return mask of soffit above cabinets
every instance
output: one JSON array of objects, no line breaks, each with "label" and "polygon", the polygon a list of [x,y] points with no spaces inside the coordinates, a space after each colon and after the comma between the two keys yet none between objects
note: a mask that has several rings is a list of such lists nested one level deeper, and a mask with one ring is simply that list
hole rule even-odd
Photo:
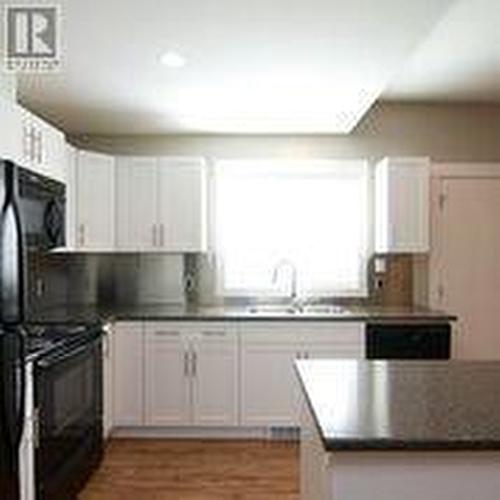
[{"label": "soffit above cabinets", "polygon": [[[81,0],[60,0],[63,14],[63,63],[61,73],[49,75],[23,75],[19,82],[19,97],[29,108],[61,126],[66,132],[105,134],[182,133],[345,133],[353,128],[452,4],[454,0],[379,0],[373,3],[362,0],[256,0],[249,2],[230,0],[185,0],[181,2],[153,0],[110,0],[91,4]],[[168,68],[160,63],[163,54],[172,50],[178,52],[187,62],[182,68]]]},{"label": "soffit above cabinets", "polygon": [[414,54],[383,95],[385,99],[404,101],[500,102],[500,3],[496,0],[460,0],[453,5]]}]

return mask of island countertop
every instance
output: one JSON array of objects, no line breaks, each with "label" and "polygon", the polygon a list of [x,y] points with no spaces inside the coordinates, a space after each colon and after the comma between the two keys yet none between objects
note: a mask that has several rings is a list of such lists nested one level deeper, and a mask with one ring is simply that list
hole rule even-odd
[{"label": "island countertop", "polygon": [[500,450],[500,362],[458,361],[411,361],[303,360],[296,363],[297,372],[309,407],[326,451],[399,450]]}]

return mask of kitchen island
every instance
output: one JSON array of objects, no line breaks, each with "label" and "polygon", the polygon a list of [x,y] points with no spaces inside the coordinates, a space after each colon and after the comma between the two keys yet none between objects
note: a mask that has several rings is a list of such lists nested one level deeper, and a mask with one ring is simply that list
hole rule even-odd
[{"label": "kitchen island", "polygon": [[397,362],[341,360],[306,360],[295,363],[304,396],[301,423],[301,500],[308,500],[492,500],[500,498],[500,363],[455,361],[447,362]]}]

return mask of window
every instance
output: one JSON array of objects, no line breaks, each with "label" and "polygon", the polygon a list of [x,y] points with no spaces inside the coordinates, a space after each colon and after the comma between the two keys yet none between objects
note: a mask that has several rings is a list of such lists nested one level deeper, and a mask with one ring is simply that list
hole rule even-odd
[{"label": "window", "polygon": [[284,295],[289,294],[289,279],[286,266],[279,269],[277,284],[272,282],[273,272],[277,264],[284,259],[293,262],[297,269],[300,295],[331,296],[361,296],[367,294],[366,267],[369,250],[368,195],[369,180],[367,164],[363,161],[337,161],[323,160],[301,161],[272,161],[230,160],[217,162],[215,173],[215,234],[218,263],[218,292],[225,296]]}]

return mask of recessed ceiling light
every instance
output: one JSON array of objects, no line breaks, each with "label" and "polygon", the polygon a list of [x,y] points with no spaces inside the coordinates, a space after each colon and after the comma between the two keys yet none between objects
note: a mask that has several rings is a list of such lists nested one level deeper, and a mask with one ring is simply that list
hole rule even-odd
[{"label": "recessed ceiling light", "polygon": [[170,68],[178,68],[183,67],[186,63],[185,58],[178,53],[174,51],[166,51],[161,57],[161,63],[166,66]]}]

